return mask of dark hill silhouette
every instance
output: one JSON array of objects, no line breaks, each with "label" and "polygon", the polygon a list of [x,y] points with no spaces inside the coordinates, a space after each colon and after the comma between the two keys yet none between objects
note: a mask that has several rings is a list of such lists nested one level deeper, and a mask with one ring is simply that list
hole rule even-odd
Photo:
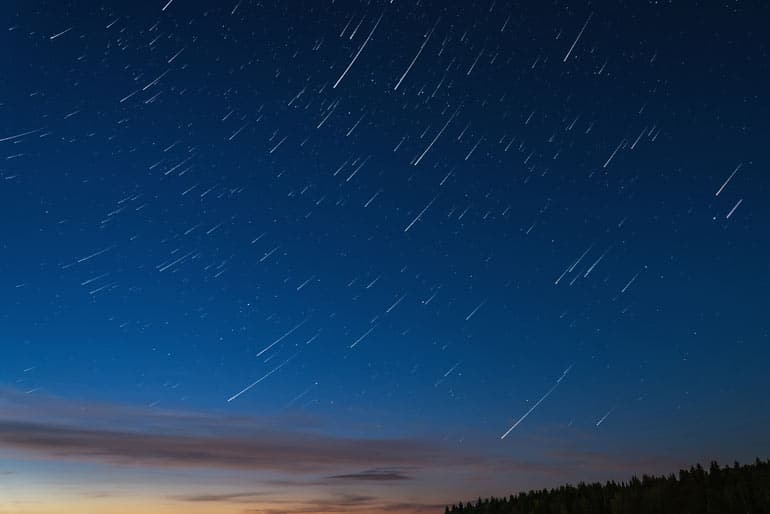
[{"label": "dark hill silhouette", "polygon": [[454,505],[445,509],[445,514],[770,514],[770,461],[757,460],[752,464],[721,467],[714,461],[706,471],[699,465],[680,471],[678,475],[633,477],[629,482],[616,482],[570,485],[548,490],[537,490],[501,498],[492,498]]}]

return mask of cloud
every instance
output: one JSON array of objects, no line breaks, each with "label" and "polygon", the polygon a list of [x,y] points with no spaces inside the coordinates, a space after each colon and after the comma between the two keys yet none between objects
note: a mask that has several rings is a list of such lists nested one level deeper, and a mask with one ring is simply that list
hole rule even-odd
[{"label": "cloud", "polygon": [[406,439],[356,439],[314,434],[260,431],[248,436],[204,436],[98,429],[0,420],[0,448],[29,452],[43,457],[87,461],[100,461],[120,464],[159,467],[238,469],[289,472],[307,472],[369,465],[373,463],[385,465],[421,465],[443,461],[448,464],[448,458],[439,447],[426,442]]},{"label": "cloud", "polygon": [[446,504],[442,503],[416,502],[402,502],[390,501],[370,496],[341,494],[328,497],[310,499],[298,505],[294,504],[284,506],[279,503],[268,507],[245,509],[241,514],[315,514],[342,513],[357,513],[384,514],[396,512],[404,514],[431,513],[442,512]]},{"label": "cloud", "polygon": [[[6,450],[25,458],[165,469],[259,472],[263,484],[272,482],[277,487],[329,487],[342,484],[385,484],[415,480],[411,470],[420,470],[420,477],[430,482],[430,475],[447,471],[487,469],[499,461],[469,448],[457,449],[432,440],[407,437],[384,437],[340,435],[320,418],[293,414],[282,417],[237,416],[218,412],[191,412],[103,403],[80,402],[53,397],[21,394],[14,390],[0,389],[0,451]],[[223,491],[194,491],[218,493]]]},{"label": "cloud", "polygon": [[382,507],[382,510],[386,512],[408,512],[412,513],[423,512],[437,513],[442,512],[447,505],[443,503],[390,503]]},{"label": "cloud", "polygon": [[221,502],[248,503],[252,503],[263,499],[271,493],[261,492],[239,492],[231,493],[209,494],[194,494],[177,496],[176,499],[188,502],[210,502],[214,503]]},{"label": "cloud", "polygon": [[[251,509],[243,510],[244,514],[287,514],[341,512],[346,512],[350,511],[359,512],[369,511],[376,507],[380,506],[380,500],[375,497],[364,495],[342,494],[338,494],[329,497],[317,498],[305,501],[298,505],[296,501],[275,502],[273,506],[267,508]],[[286,503],[291,505],[285,507],[281,506],[281,503]]]},{"label": "cloud", "polygon": [[243,510],[241,514],[327,514],[331,513],[380,514],[397,513],[402,514],[441,513],[447,503],[418,503],[377,501],[374,499],[361,501],[331,500],[315,500],[299,506],[285,507],[280,506],[263,508],[247,509]]},{"label": "cloud", "polygon": [[368,481],[390,481],[409,480],[413,478],[405,474],[402,470],[392,469],[371,469],[356,473],[335,475],[334,476],[326,477],[333,480]]},{"label": "cloud", "polygon": [[430,503],[418,503],[400,502],[385,498],[367,495],[344,493],[335,493],[323,496],[306,498],[301,500],[270,498],[273,492],[253,491],[214,494],[193,494],[174,497],[174,499],[187,502],[253,504],[263,504],[258,508],[251,506],[243,508],[242,514],[317,514],[333,512],[338,513],[354,512],[359,513],[383,514],[393,512],[404,513],[440,512],[446,504]]}]

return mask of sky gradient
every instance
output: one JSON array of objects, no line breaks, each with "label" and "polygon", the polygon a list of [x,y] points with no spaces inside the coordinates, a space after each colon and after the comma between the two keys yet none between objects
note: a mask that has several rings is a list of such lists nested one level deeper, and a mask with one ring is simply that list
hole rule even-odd
[{"label": "sky gradient", "polygon": [[487,1],[161,1],[132,2],[6,1],[0,7],[0,214],[0,513],[394,513],[441,512],[445,504],[569,482],[626,478],[635,473],[661,473],[713,459],[728,462],[770,457],[769,331],[770,213],[767,143],[770,132],[770,64],[764,24],[770,10],[763,2],[678,6],[646,1],[624,4]]}]

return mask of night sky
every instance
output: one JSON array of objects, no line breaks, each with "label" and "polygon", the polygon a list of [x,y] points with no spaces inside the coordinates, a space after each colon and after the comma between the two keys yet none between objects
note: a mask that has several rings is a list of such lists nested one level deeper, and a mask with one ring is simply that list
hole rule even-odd
[{"label": "night sky", "polygon": [[766,2],[610,2],[211,0],[60,1],[4,0],[0,10],[0,513],[439,513],[447,503],[570,482],[629,478],[633,474],[662,473],[714,459],[729,463],[770,457],[770,299],[770,176],[768,170],[770,63]]}]

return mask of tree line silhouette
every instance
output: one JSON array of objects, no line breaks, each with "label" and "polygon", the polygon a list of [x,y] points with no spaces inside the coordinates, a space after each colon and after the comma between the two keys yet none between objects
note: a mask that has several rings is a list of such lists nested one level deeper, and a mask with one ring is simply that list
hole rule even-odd
[{"label": "tree line silhouette", "polygon": [[708,471],[699,465],[679,471],[678,475],[633,477],[630,481],[569,485],[553,489],[536,490],[500,498],[493,497],[446,507],[445,514],[731,514],[770,514],[770,461],[757,460],[752,464],[721,467],[713,461]]}]

